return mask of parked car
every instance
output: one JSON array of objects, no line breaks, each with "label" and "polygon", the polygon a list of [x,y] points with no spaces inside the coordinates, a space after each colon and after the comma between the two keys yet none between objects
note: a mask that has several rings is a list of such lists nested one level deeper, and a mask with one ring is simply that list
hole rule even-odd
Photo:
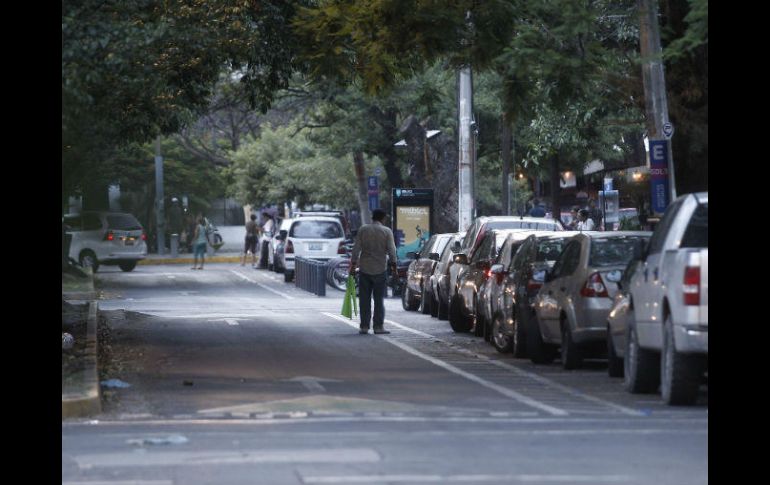
[{"label": "parked car", "polygon": [[634,315],[630,304],[631,300],[629,291],[631,278],[640,265],[639,259],[632,259],[628,264],[618,285],[618,291],[613,298],[613,303],[607,318],[607,341],[608,373],[610,377],[623,377],[624,358],[626,343],[626,333],[628,329],[629,322],[633,321]]},{"label": "parked car", "polygon": [[345,253],[345,240],[343,227],[339,219],[333,217],[315,216],[307,216],[299,218],[292,219],[286,234],[279,233],[277,237],[285,243],[283,256],[276,254],[277,258],[274,263],[284,268],[284,282],[293,281],[296,257],[301,257],[327,261]]},{"label": "parked car", "polygon": [[490,341],[499,352],[513,352],[515,357],[526,357],[526,335],[527,323],[533,310],[532,303],[544,281],[545,272],[552,267],[568,239],[579,233],[573,231],[555,232],[537,232],[511,233],[503,245],[498,258],[489,270],[491,274],[479,296],[479,310],[487,327],[486,334],[490,336]]},{"label": "parked car", "polygon": [[[269,239],[268,246],[268,261],[267,265],[268,269],[277,273],[283,273],[285,269],[283,265],[284,258],[283,256],[285,245],[285,236],[290,228],[293,221],[293,219],[283,219],[280,223],[278,231],[275,231]],[[280,238],[278,237],[281,233],[282,230],[284,237]]]},{"label": "parked car", "polygon": [[641,227],[638,211],[636,208],[619,208],[619,221],[613,223],[613,230],[635,230]]},{"label": "parked car", "polygon": [[440,320],[446,320],[448,316],[449,268],[453,263],[453,253],[451,246],[456,242],[462,241],[466,233],[464,232],[459,232],[451,235],[451,239],[443,250],[429,281],[430,293],[433,300],[431,304],[431,316],[436,317]]},{"label": "parked car", "polygon": [[659,385],[663,401],[668,404],[693,404],[697,398],[699,385],[708,368],[708,191],[681,196],[669,205],[654,232],[647,249],[641,258],[640,266],[631,278],[629,291],[634,318],[629,322],[624,357],[624,383],[629,392],[655,392]]},{"label": "parked car", "polygon": [[534,304],[536,318],[530,320],[530,326],[527,330],[527,350],[533,363],[551,362],[555,356],[555,347],[561,347],[561,363],[566,370],[581,367],[584,356],[594,352],[604,353],[606,346],[606,321],[623,271],[630,260],[640,255],[651,233],[639,231],[615,232],[586,232],[576,235],[568,242],[551,270],[546,273],[544,284],[536,296]]},{"label": "parked car", "polygon": [[411,252],[407,253],[407,257],[413,259],[407,270],[406,286],[402,294],[402,304],[405,310],[412,311],[417,310],[419,306],[423,314],[430,313],[431,306],[429,280],[442,252],[452,237],[452,234],[436,234],[431,237],[419,253]]},{"label": "parked car", "polygon": [[95,273],[101,265],[118,265],[123,271],[128,272],[133,270],[139,261],[147,257],[146,235],[141,224],[132,214],[126,213],[99,211],[84,211],[79,214],[68,214],[63,216],[63,222],[65,226],[65,232],[72,235],[68,256],[76,261],[82,266],[90,266]]},{"label": "parked car", "polygon": [[[520,240],[524,240],[523,234],[529,234],[529,231],[521,231],[517,229],[510,229],[506,230],[493,230],[487,231],[482,239],[478,249],[474,253],[473,257],[469,262],[463,253],[455,254],[454,258],[455,264],[462,264],[467,265],[467,269],[459,274],[456,282],[457,290],[454,301],[454,307],[450,307],[450,324],[455,332],[473,331],[476,336],[484,336],[485,324],[483,318],[479,318],[478,307],[479,293],[484,283],[490,276],[490,270],[504,242],[514,232],[523,233]],[[452,318],[453,312],[456,317],[459,313],[459,318]]]},{"label": "parked car", "polygon": [[485,234],[489,231],[497,229],[537,230],[554,231],[563,231],[563,225],[558,221],[535,217],[513,216],[482,216],[476,218],[468,230],[462,242],[453,242],[452,251],[458,255],[463,254],[466,258],[454,259],[449,268],[449,291],[448,295],[449,307],[449,318],[452,328],[461,332],[470,330],[474,322],[461,312],[461,303],[458,294],[459,286],[458,282],[460,277],[469,267],[467,263],[473,260],[475,253],[478,249]]}]

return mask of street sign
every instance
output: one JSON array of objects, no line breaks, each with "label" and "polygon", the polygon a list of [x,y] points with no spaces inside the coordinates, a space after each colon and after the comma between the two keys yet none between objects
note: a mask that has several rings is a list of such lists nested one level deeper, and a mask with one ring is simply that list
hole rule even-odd
[{"label": "street sign", "polygon": [[657,214],[663,214],[670,201],[668,166],[668,160],[669,152],[668,147],[669,141],[664,139],[649,141],[650,173],[651,199],[653,212]]},{"label": "street sign", "polygon": [[674,128],[672,123],[668,122],[665,122],[662,128],[662,132],[664,136],[669,140],[672,136],[674,132]]},{"label": "street sign", "polygon": [[381,175],[381,170],[378,166],[375,170],[375,175],[377,176]]},{"label": "street sign", "polygon": [[379,185],[377,176],[368,176],[368,198],[370,212],[379,208]]}]

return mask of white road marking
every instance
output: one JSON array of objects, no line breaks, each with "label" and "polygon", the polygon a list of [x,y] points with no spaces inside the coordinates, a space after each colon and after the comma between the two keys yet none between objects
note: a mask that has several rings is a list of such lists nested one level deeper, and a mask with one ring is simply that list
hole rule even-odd
[{"label": "white road marking", "polygon": [[507,483],[514,482],[561,483],[610,483],[631,481],[631,477],[627,475],[520,475],[507,474],[503,475],[359,475],[337,476],[313,476],[301,477],[304,483],[308,484],[367,483],[390,483],[405,482],[412,483],[485,482]]},{"label": "white road marking", "polygon": [[[492,359],[485,355],[475,353],[467,349],[458,348],[459,352],[474,356],[491,364],[524,376],[550,387],[580,398],[615,409],[624,414],[632,416],[646,416],[643,412],[623,406],[586,394],[537,374],[529,372],[507,363],[496,359]],[[443,343],[449,344],[450,343],[440,338],[405,326],[397,322],[385,319],[386,322],[396,327],[412,333],[437,340]]]},{"label": "white road marking", "polygon": [[170,480],[153,480],[149,481],[141,480],[131,480],[127,481],[83,481],[71,482],[73,481],[62,482],[62,485],[174,485],[174,482]]},{"label": "white road marking", "polygon": [[326,392],[326,389],[319,382],[340,382],[339,380],[333,379],[322,378],[310,376],[299,376],[289,379],[284,379],[284,381],[291,382],[299,382],[310,392]]},{"label": "white road marking", "polygon": [[290,300],[295,298],[283,292],[276,290],[265,285],[250,278],[235,270],[230,270],[230,271],[246,281],[253,283],[271,292]]},{"label": "white road marking", "polygon": [[225,320],[228,324],[232,326],[236,326],[239,325],[237,320],[229,318],[225,319]]},{"label": "white road marking", "polygon": [[368,448],[338,448],[330,449],[239,450],[235,451],[162,451],[144,452],[133,450],[126,452],[93,453],[73,456],[80,469],[90,469],[102,467],[137,467],[182,465],[187,466],[225,464],[266,463],[372,463],[380,461],[380,456],[375,450]]},{"label": "white road marking", "polygon": [[[429,356],[403,343],[388,337],[378,337],[409,353],[423,359],[458,375],[522,403],[541,410],[556,416],[565,416],[570,414],[566,411],[540,402],[527,396],[489,381],[458,368],[437,358]],[[340,316],[324,312],[320,313],[340,321],[355,328],[359,328],[358,321],[350,321]]]}]

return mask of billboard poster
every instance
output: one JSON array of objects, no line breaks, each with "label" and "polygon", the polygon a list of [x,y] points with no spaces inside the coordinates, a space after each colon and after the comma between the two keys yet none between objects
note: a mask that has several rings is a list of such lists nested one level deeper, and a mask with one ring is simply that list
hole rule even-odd
[{"label": "billboard poster", "polygon": [[430,206],[426,205],[424,206],[399,206],[395,207],[396,215],[396,225],[394,233],[397,250],[397,256],[399,260],[406,259],[406,254],[412,251],[419,252],[430,237]]}]

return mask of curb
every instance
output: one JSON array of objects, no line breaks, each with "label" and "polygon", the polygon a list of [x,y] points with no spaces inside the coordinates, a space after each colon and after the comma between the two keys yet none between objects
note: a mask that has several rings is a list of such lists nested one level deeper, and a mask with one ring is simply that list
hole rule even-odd
[{"label": "curb", "polygon": [[[160,258],[144,259],[138,262],[138,265],[147,265],[170,264],[191,264],[195,261],[193,257],[184,257],[180,258]],[[216,256],[206,257],[204,261],[206,263],[229,263],[234,262],[239,263],[241,259],[241,255],[237,255],[233,256]]]},{"label": "curb", "polygon": [[97,334],[98,312],[98,305],[96,301],[90,301],[87,322],[87,336],[85,362],[86,360],[86,368],[82,373],[82,381],[86,389],[85,393],[62,393],[62,419],[72,417],[81,417],[101,413],[101,407],[97,360],[98,360],[98,341]]}]

